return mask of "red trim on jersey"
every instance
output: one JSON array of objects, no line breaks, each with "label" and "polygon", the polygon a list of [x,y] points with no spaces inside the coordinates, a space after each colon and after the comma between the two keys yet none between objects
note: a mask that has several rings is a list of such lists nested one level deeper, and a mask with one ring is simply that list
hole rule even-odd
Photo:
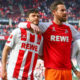
[{"label": "red trim on jersey", "polygon": [[27,37],[27,33],[26,29],[20,28],[21,30],[21,40],[26,41]]},{"label": "red trim on jersey", "polygon": [[30,42],[34,42],[35,40],[35,35],[34,34],[30,34]]},{"label": "red trim on jersey", "polygon": [[10,39],[12,39],[13,35],[10,35]]},{"label": "red trim on jersey", "polygon": [[7,43],[10,43],[12,41],[7,41]]},{"label": "red trim on jersey", "polygon": [[38,44],[40,45],[41,39],[41,35],[38,34],[37,43]]},{"label": "red trim on jersey", "polygon": [[[25,51],[23,50],[19,50],[18,58],[16,64],[16,65],[14,69],[13,76],[14,78],[18,78],[19,73],[22,62]],[[15,55],[16,55],[16,54],[15,53]]]},{"label": "red trim on jersey", "polygon": [[[28,77],[28,72],[30,67],[32,56],[32,52],[29,51],[27,56],[26,61],[24,68],[23,75],[22,76],[22,80],[23,80],[24,76],[26,78]],[[27,80],[28,79],[26,79],[26,80]]]}]

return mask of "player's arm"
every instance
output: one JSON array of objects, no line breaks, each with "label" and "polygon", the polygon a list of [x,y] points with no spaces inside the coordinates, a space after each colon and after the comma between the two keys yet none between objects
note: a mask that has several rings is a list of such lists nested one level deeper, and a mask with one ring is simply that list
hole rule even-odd
[{"label": "player's arm", "polygon": [[43,37],[42,37],[40,45],[38,58],[43,60]]},{"label": "player's arm", "polygon": [[2,53],[2,78],[3,80],[7,80],[7,73],[6,69],[7,57],[9,52],[11,48],[9,46],[5,45],[5,46]]},{"label": "player's arm", "polygon": [[80,39],[80,32],[77,31],[73,26],[69,24],[72,34],[73,41]]},{"label": "player's arm", "polygon": [[[80,53],[80,43],[79,45],[80,41],[79,39],[75,41],[74,41],[72,45],[72,52],[71,59],[75,59],[74,58],[77,60],[77,57]],[[74,66],[72,62],[72,69],[74,73],[75,73],[78,78],[80,78],[80,71],[78,71]],[[77,61],[77,64],[79,64],[80,62],[80,61]]]},{"label": "player's arm", "polygon": [[78,71],[74,66],[72,62],[72,69],[76,76],[80,79],[80,71]]},{"label": "player's arm", "polygon": [[72,62],[71,61],[72,65],[72,69],[75,74],[77,73],[77,70],[74,66]]},{"label": "player's arm", "polygon": [[15,44],[16,38],[16,33],[18,32],[16,28],[11,34],[6,42],[6,43],[3,50],[2,55],[2,76],[3,80],[7,80],[7,74],[6,67],[7,57],[10,50],[13,46]]},{"label": "player's arm", "polygon": [[28,22],[22,22],[17,25],[19,26],[17,27],[22,28],[20,27],[28,29],[36,33],[41,33],[41,32],[40,28],[36,25],[34,25],[34,24],[27,21]]}]

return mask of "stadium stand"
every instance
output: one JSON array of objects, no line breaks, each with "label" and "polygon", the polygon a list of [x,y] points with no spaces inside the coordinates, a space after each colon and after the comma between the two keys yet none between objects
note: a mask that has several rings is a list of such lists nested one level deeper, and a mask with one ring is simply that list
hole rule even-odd
[{"label": "stadium stand", "polygon": [[[3,18],[6,20],[7,19],[11,19],[12,21],[15,25],[13,27],[15,26],[16,28],[16,24],[20,22],[21,21],[25,21],[26,20],[25,17],[25,11],[26,13],[28,9],[33,8],[37,8],[39,10],[40,16],[41,19],[39,20],[44,22],[47,21],[52,20],[53,16],[52,17],[51,12],[49,8],[50,4],[54,1],[52,0],[4,0],[4,3],[3,0],[0,0],[0,5],[1,3],[0,8],[0,19]],[[66,5],[67,5],[68,13],[68,20],[79,20],[80,18],[80,14],[79,16],[80,12],[80,4],[79,6],[80,2],[79,0],[75,1],[77,0],[71,0],[73,1],[69,0],[69,1],[64,0]],[[10,25],[9,23],[9,27],[11,28],[12,25],[13,24]],[[5,30],[2,32],[7,32]],[[11,30],[13,29],[10,29],[10,31]],[[9,35],[8,33],[7,35]],[[4,28],[4,25],[3,26]]]}]

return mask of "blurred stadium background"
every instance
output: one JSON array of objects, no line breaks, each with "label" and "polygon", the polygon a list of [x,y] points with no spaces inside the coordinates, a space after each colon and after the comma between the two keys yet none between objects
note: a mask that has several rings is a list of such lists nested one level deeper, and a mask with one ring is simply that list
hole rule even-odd
[{"label": "blurred stadium background", "polygon": [[[18,23],[22,21],[26,21],[25,12],[26,12],[31,8],[37,8],[39,10],[40,16],[40,21],[44,22],[47,21],[47,22],[52,20],[53,16],[51,14],[50,8],[49,10],[50,4],[55,0],[0,0],[0,61],[1,59],[2,51],[5,43],[9,35],[12,31],[15,27],[16,28]],[[67,23],[69,23],[73,25],[79,32],[80,30],[80,0],[63,0],[65,3],[67,7],[67,11],[68,17]],[[44,67],[43,62],[44,61],[38,60],[38,64],[37,65],[34,73],[35,77],[35,80],[44,80],[44,73],[45,67],[44,69],[43,65]],[[73,76],[73,80],[78,80],[75,75],[74,73]],[[74,59],[75,64],[74,62],[74,64],[77,69],[79,69]],[[0,63],[0,77],[1,75],[1,61]]]}]

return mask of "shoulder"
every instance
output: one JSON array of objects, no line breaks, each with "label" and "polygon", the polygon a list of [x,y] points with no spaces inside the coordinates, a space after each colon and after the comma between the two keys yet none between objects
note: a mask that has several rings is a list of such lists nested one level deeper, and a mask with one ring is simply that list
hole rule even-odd
[{"label": "shoulder", "polygon": [[49,26],[50,28],[50,25],[54,24],[50,21],[51,22],[41,22],[39,23],[39,27],[43,33],[44,32],[48,29]]},{"label": "shoulder", "polygon": [[13,30],[11,34],[15,35],[16,34],[20,33],[20,28],[17,28]]},{"label": "shoulder", "polygon": [[40,22],[39,25],[42,26],[49,26],[53,23],[51,21],[49,22]]},{"label": "shoulder", "polygon": [[71,29],[74,28],[73,25],[72,25],[68,23],[63,23],[63,24]]},{"label": "shoulder", "polygon": [[77,47],[80,47],[80,39],[76,40],[75,39],[74,44],[79,46]]},{"label": "shoulder", "polygon": [[27,22],[20,22],[18,25],[19,28],[26,28],[27,24]]}]

